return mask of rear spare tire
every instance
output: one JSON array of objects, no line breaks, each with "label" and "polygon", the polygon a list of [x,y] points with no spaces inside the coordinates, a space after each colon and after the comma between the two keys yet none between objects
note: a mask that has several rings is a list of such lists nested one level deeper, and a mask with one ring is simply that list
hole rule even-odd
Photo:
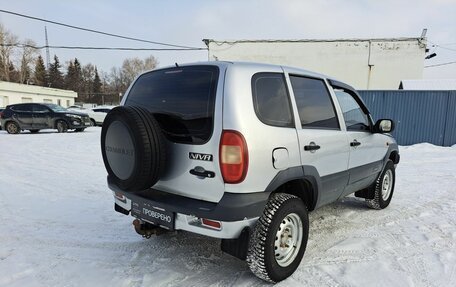
[{"label": "rear spare tire", "polygon": [[164,139],[159,126],[152,114],[147,110],[141,107],[125,106],[121,106],[113,109],[107,115],[102,127],[101,138],[101,147],[104,164],[111,179],[118,187],[124,190],[136,191],[148,188],[156,183],[159,179],[165,167],[165,161],[166,155]]}]

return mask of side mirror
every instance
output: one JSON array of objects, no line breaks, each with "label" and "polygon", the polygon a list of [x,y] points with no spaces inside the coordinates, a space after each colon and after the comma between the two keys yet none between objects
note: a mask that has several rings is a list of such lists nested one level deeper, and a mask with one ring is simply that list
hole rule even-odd
[{"label": "side mirror", "polygon": [[382,133],[389,133],[393,131],[395,127],[394,123],[392,120],[388,119],[381,119],[377,121],[374,128],[375,132]]}]

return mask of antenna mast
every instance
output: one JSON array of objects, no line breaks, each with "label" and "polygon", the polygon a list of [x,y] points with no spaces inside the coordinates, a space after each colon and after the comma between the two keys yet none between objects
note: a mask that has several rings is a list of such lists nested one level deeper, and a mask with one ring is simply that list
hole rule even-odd
[{"label": "antenna mast", "polygon": [[49,46],[48,39],[47,28],[45,25],[45,39],[46,55],[46,68],[48,71],[50,63],[50,57]]}]

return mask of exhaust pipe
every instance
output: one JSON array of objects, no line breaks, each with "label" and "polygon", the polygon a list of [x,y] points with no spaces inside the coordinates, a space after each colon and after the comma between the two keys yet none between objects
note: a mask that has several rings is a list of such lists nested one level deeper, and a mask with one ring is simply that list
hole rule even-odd
[{"label": "exhaust pipe", "polygon": [[168,231],[160,227],[146,222],[142,222],[141,220],[137,219],[133,220],[133,225],[136,232],[143,237],[148,239],[154,234],[158,236]]}]

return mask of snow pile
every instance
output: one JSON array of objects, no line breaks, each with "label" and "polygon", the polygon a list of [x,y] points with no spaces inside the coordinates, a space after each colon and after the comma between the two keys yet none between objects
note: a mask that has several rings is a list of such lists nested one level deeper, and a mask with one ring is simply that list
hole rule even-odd
[{"label": "snow pile", "polygon": [[[167,234],[147,240],[136,235],[131,225],[132,218],[116,213],[113,209],[113,198],[105,182],[106,177],[99,146],[100,128],[88,128],[85,132],[61,134],[49,131],[32,134],[9,135],[0,130],[0,286],[196,286],[217,285],[256,286],[265,284],[250,273],[245,263],[221,252],[218,240],[182,232]],[[332,285],[369,286],[375,285],[392,286],[453,286],[456,278],[456,147],[445,148],[424,144],[401,148],[401,162],[397,170],[396,190],[390,207],[382,211],[368,210],[362,200],[350,197],[311,213],[310,237],[304,260],[293,276],[277,286],[325,286]]]}]

